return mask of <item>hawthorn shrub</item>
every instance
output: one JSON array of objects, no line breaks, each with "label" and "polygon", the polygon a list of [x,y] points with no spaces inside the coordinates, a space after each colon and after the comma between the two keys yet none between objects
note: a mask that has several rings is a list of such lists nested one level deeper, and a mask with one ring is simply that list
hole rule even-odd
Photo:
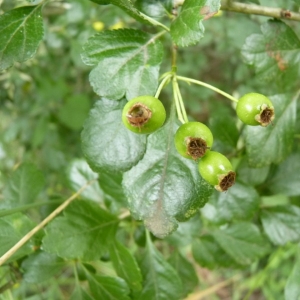
[{"label": "hawthorn shrub", "polygon": [[87,299],[120,300],[139,299],[148,300],[205,299],[253,299],[276,299],[297,300],[300,296],[300,176],[299,121],[297,117],[299,96],[300,58],[299,1],[270,1],[170,0],[70,0],[66,1],[42,0],[2,0],[0,19],[0,129],[0,299]]}]

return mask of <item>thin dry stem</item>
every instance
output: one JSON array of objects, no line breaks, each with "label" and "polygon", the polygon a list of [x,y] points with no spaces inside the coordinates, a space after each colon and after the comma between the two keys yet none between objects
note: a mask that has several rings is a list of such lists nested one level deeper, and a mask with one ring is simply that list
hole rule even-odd
[{"label": "thin dry stem", "polygon": [[240,279],[241,277],[240,275],[236,275],[224,281],[218,283],[204,290],[200,291],[194,293],[189,295],[185,300],[200,300],[210,295],[227,286]]},{"label": "thin dry stem", "polygon": [[29,232],[24,236],[10,249],[1,257],[0,258],[0,266],[3,265],[6,261],[32,237],[41,229],[53,219],[60,213],[75,199],[89,186],[94,182],[97,180],[95,179],[93,180],[88,182],[83,186],[74,194],[58,207],[47,217]]}]

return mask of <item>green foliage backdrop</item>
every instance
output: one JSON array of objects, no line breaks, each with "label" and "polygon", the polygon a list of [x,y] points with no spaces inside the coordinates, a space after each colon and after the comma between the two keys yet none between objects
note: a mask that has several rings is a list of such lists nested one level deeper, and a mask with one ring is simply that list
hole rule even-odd
[{"label": "green foliage backdrop", "polygon": [[[300,143],[299,101],[300,55],[300,2],[289,0],[265,1],[173,0],[66,0],[0,0],[0,279],[0,299],[92,299],[115,300],[270,299],[300,300],[300,294]],[[200,176],[196,161],[184,158],[177,153],[174,142],[175,131],[187,117],[192,121],[204,122],[211,130],[215,139],[212,150],[221,152],[229,158],[236,173],[236,183],[227,192],[219,193]],[[163,127],[150,135],[138,135],[126,129],[121,120],[123,106],[134,97],[157,94],[166,108],[167,119]],[[245,125],[236,116],[234,101],[250,91],[269,96],[275,108],[275,120],[267,127]],[[31,236],[27,234],[34,228],[39,228]]]}]

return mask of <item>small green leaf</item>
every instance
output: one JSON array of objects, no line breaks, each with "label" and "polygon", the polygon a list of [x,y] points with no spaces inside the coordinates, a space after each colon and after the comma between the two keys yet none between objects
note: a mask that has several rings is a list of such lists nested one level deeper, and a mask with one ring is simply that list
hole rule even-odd
[{"label": "small green leaf", "polygon": [[284,194],[288,196],[300,196],[300,175],[299,171],[300,167],[300,153],[294,153],[287,158],[284,162],[280,164],[272,174],[273,176],[268,180],[267,185],[268,187],[274,194],[279,193]]},{"label": "small green leaf", "polygon": [[159,71],[159,66],[162,60],[163,50],[161,43],[159,41],[151,39],[151,36],[141,31],[130,29],[119,29],[121,30],[104,31],[91,37],[84,46],[84,50],[82,54],[83,61],[88,65],[97,65],[90,73],[90,82],[95,92],[102,97],[106,97],[110,99],[120,99],[125,96],[128,100],[141,95],[153,95],[157,87]]},{"label": "small green leaf", "polygon": [[24,271],[23,279],[27,282],[32,283],[38,283],[49,279],[56,275],[65,266],[65,262],[60,258],[53,254],[47,253],[43,251],[38,251],[30,256],[22,262],[22,268]]},{"label": "small green leaf", "polygon": [[144,154],[146,146],[146,136],[137,134],[130,131],[123,125],[121,116],[123,107],[126,101],[114,101],[106,99],[102,99],[101,101],[96,102],[95,106],[91,111],[89,116],[84,125],[81,137],[82,137],[82,150],[90,166],[94,171],[99,172],[103,171],[108,172],[120,172],[128,170],[140,160]]},{"label": "small green leaf", "polygon": [[171,35],[174,42],[179,46],[187,46],[198,43],[204,35],[204,28],[203,21],[208,19],[218,12],[220,8],[220,0],[185,0],[182,6],[179,16],[172,22],[171,27]]},{"label": "small green leaf", "polygon": [[74,95],[67,97],[66,101],[62,107],[60,109],[57,116],[61,122],[69,128],[74,130],[78,130],[82,128],[84,121],[88,115],[88,113],[90,109],[90,103],[89,99],[87,95]]},{"label": "small green leaf", "polygon": [[298,256],[298,258],[289,277],[288,278],[285,288],[284,293],[285,297],[285,300],[300,300],[300,286],[299,282],[300,274],[300,259]]},{"label": "small green leaf", "polygon": [[272,163],[280,163],[290,153],[293,144],[296,120],[296,103],[297,97],[291,97],[287,95],[277,95],[270,98],[275,106],[275,117],[274,124],[267,127],[255,126],[247,126],[246,131],[246,147],[249,165],[253,167],[263,167],[271,164]]},{"label": "small green leaf", "polygon": [[102,209],[96,203],[88,201],[78,200],[69,205],[64,212],[64,217],[58,217],[47,226],[46,230],[46,234],[43,240],[43,250],[44,250],[50,253],[54,253],[63,258],[72,259],[76,258],[88,261],[99,259],[101,255],[107,251],[109,241],[114,238],[114,236],[118,221],[115,217]]},{"label": "small green leaf", "polygon": [[137,294],[136,300],[154,300],[152,299],[161,300],[180,300],[183,293],[182,283],[178,275],[172,266],[168,263],[160,252],[156,249],[151,240],[148,233],[147,236],[147,241],[146,248],[144,254],[141,258],[140,262],[140,266],[144,280],[143,285],[143,289],[138,296]]},{"label": "small green leaf", "polygon": [[[86,161],[81,159],[76,159],[71,162],[68,169],[68,178],[71,186],[74,191],[77,191],[88,182],[94,180],[98,178],[98,174],[92,171]],[[101,202],[103,198],[103,193],[100,188],[98,181],[97,180],[89,186],[81,193],[81,197],[85,199],[92,200],[97,202]]]},{"label": "small green leaf", "polygon": [[179,276],[180,277],[183,284],[184,293],[182,294],[185,296],[194,290],[196,286],[197,286],[199,281],[195,270],[193,266],[180,252],[175,250],[172,254],[168,261],[173,267],[176,271]]},{"label": "small green leaf", "polygon": [[194,240],[192,246],[192,252],[194,258],[201,267],[212,269],[220,267],[236,267],[237,263],[222,249],[213,236],[209,235],[204,235],[199,238]]},{"label": "small green leaf", "polygon": [[295,66],[299,73],[300,69],[299,67],[300,57],[300,41],[294,31],[287,25],[283,22],[276,20],[270,20],[262,25],[261,28],[262,34],[253,34],[247,38],[245,43],[242,49],[242,53],[247,63],[254,66],[257,73],[261,75],[264,79],[271,80],[284,73],[291,71]]},{"label": "small green leaf", "polygon": [[[22,238],[34,227],[34,223],[26,216],[20,213],[15,213],[15,214],[3,217],[0,218],[0,257],[5,253],[12,247]],[[25,256],[33,251],[33,243],[30,241],[18,250],[8,261],[12,261],[18,258]]]},{"label": "small green leaf", "polygon": [[34,202],[36,198],[42,189],[44,185],[44,177],[42,172],[37,169],[35,165],[27,163],[20,166],[12,175],[4,191],[4,201],[1,202],[1,208],[10,208],[18,206],[18,205],[27,204]]},{"label": "small green leaf", "polygon": [[184,158],[176,152],[174,141],[174,134],[177,127],[174,121],[174,117],[171,117],[167,124],[157,131],[148,137],[147,150],[142,160],[134,167],[124,174],[123,181],[124,191],[127,197],[129,209],[136,219],[144,220],[145,224],[154,235],[161,238],[165,237],[177,228],[178,222],[186,220],[197,213],[198,209],[207,202],[212,191],[212,187],[203,180],[199,174],[197,164],[193,161]]},{"label": "small green leaf", "polygon": [[127,248],[117,241],[110,244],[109,250],[110,256],[115,269],[118,276],[124,279],[132,290],[141,290],[142,275],[135,259]]},{"label": "small green leaf", "polygon": [[241,265],[247,265],[251,263],[255,260],[265,255],[269,250],[269,245],[265,239],[264,239],[259,230],[254,224],[243,222],[233,224],[222,230],[216,230],[212,233],[214,237],[219,244],[230,257],[237,263]]},{"label": "small green leaf", "polygon": [[258,210],[260,201],[259,196],[256,191],[253,187],[249,186],[236,182],[234,186],[229,189],[226,193],[220,193],[216,191],[213,195],[208,203],[203,207],[201,211],[204,217],[211,222],[216,223],[227,223],[233,219],[237,220],[241,220],[250,219],[253,215],[256,210]]},{"label": "small green leaf", "polygon": [[0,34],[1,38],[0,49],[0,71],[8,68],[14,64],[14,62],[22,62],[32,57],[35,53],[39,44],[43,37],[44,32],[43,27],[43,23],[41,13],[41,5],[33,6],[21,7],[8,11],[0,16]]},{"label": "small green leaf", "polygon": [[248,185],[252,185],[255,186],[264,183],[269,173],[270,168],[271,167],[267,166],[260,168],[253,168],[249,166],[247,159],[247,157],[243,157],[238,166],[236,171],[237,175],[237,180],[242,182]]},{"label": "small green leaf", "polygon": [[281,206],[273,207],[266,209],[262,210],[261,218],[264,230],[271,242],[277,245],[283,245],[289,242],[300,242],[300,208],[296,206],[292,205],[287,205],[285,206]]},{"label": "small green leaf", "polygon": [[91,290],[91,293],[95,299],[116,300],[130,300],[129,296],[130,290],[126,283],[122,278],[116,277],[103,276],[95,275],[88,273],[88,278],[89,286]]}]

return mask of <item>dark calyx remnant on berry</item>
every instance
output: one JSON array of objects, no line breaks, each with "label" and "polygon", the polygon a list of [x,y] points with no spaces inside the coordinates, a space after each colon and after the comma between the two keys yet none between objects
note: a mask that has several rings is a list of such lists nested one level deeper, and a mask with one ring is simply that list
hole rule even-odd
[{"label": "dark calyx remnant on berry", "polygon": [[128,121],[132,126],[140,128],[150,120],[152,115],[152,112],[148,107],[141,103],[135,103],[129,110],[127,116]]},{"label": "dark calyx remnant on berry", "polygon": [[236,173],[232,171],[231,171],[226,174],[220,176],[219,179],[219,185],[217,186],[216,187],[217,190],[222,192],[225,191],[226,191],[235,183]]},{"label": "dark calyx remnant on berry", "polygon": [[271,123],[274,119],[275,115],[274,112],[274,108],[271,108],[265,104],[261,106],[261,109],[260,114],[255,117],[255,118],[261,125],[262,126],[266,126]]},{"label": "dark calyx remnant on berry", "polygon": [[200,138],[196,137],[188,137],[186,140],[187,150],[187,154],[191,156],[194,160],[196,160],[204,156],[207,150],[208,149],[206,141]]}]

